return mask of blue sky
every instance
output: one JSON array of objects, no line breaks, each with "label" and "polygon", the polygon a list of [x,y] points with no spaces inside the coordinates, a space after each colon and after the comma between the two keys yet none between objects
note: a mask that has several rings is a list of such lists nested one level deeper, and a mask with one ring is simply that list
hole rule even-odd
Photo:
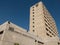
[{"label": "blue sky", "polygon": [[46,7],[52,15],[56,22],[56,24],[58,29],[59,35],[60,33],[60,7],[59,3],[60,5],[60,0],[0,0],[0,24],[1,24],[7,21],[10,21],[16,24],[17,25],[18,25],[28,30],[29,30],[29,15],[30,17],[29,11],[30,7],[36,3],[40,1],[42,1]]}]

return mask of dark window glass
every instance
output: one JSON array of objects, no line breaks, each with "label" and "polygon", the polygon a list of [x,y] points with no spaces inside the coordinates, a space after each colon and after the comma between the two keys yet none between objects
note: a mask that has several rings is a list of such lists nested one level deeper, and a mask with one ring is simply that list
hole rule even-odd
[{"label": "dark window glass", "polygon": [[34,41],[37,42],[37,40]]},{"label": "dark window glass", "polygon": [[32,31],[35,32],[35,30]]},{"label": "dark window glass", "polygon": [[14,45],[19,45],[19,43],[14,43]]},{"label": "dark window glass", "polygon": [[33,27],[34,29],[34,26]]},{"label": "dark window glass", "polygon": [[46,30],[48,31],[47,27]]},{"label": "dark window glass", "polygon": [[34,22],[33,23],[34,25]]},{"label": "dark window glass", "polygon": [[34,7],[33,6],[33,8],[34,8]]},{"label": "dark window glass", "polygon": [[60,42],[58,42],[58,45],[60,45]]},{"label": "dark window glass", "polygon": [[38,45],[43,44],[45,43],[42,42],[39,41],[37,42],[41,44]]},{"label": "dark window glass", "polygon": [[46,33],[47,36],[50,36],[48,35],[50,34]]},{"label": "dark window glass", "polygon": [[4,31],[0,31],[0,34],[3,34]]},{"label": "dark window glass", "polygon": [[44,24],[47,26],[48,26],[46,23]]},{"label": "dark window glass", "polygon": [[50,37],[52,37],[51,34]]},{"label": "dark window glass", "polygon": [[45,19],[43,20],[46,22],[47,22]]},{"label": "dark window glass", "polygon": [[50,31],[49,31],[50,33],[52,32]]},{"label": "dark window glass", "polygon": [[10,21],[8,21],[8,24],[10,24]]},{"label": "dark window glass", "polygon": [[38,7],[38,4],[36,4],[36,7]]},{"label": "dark window glass", "polygon": [[34,15],[33,16],[34,18]]},{"label": "dark window glass", "polygon": [[34,21],[34,18],[33,19]]},{"label": "dark window glass", "polygon": [[34,15],[34,12],[33,13]]}]

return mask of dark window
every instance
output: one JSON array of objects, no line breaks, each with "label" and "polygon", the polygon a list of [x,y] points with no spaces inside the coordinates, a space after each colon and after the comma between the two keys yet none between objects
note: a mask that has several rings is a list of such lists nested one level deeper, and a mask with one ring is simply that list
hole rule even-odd
[{"label": "dark window", "polygon": [[10,21],[8,21],[8,24],[10,24]]},{"label": "dark window", "polygon": [[3,34],[4,31],[0,31],[0,34]]},{"label": "dark window", "polygon": [[46,23],[44,24],[47,26],[48,26]]},{"label": "dark window", "polygon": [[34,15],[33,16],[34,18]]},{"label": "dark window", "polygon": [[58,45],[60,45],[60,42],[58,42]]},{"label": "dark window", "polygon": [[52,32],[50,31],[49,31],[50,33]]},{"label": "dark window", "polygon": [[35,32],[35,30],[32,31]]},{"label": "dark window", "polygon": [[43,20],[46,22],[47,22],[45,19]]},{"label": "dark window", "polygon": [[47,17],[45,16],[44,16],[45,18]]},{"label": "dark window", "polygon": [[42,42],[38,41],[38,43],[45,44]]},{"label": "dark window", "polygon": [[49,29],[51,28],[49,27],[48,27]]},{"label": "dark window", "polygon": [[33,19],[34,21],[34,18]]},{"label": "dark window", "polygon": [[52,35],[54,35],[53,32]]},{"label": "dark window", "polygon": [[33,13],[34,15],[34,12]]},{"label": "dark window", "polygon": [[52,37],[51,34],[50,37]]},{"label": "dark window", "polygon": [[34,25],[33,28],[35,27]]},{"label": "dark window", "polygon": [[38,7],[38,4],[36,4],[36,7]]},{"label": "dark window", "polygon": [[34,7],[33,6],[33,8],[34,8]]},{"label": "dark window", "polygon": [[34,25],[34,22],[33,23]]},{"label": "dark window", "polygon": [[37,42],[37,40],[34,41]]},{"label": "dark window", "polygon": [[45,29],[48,31],[49,31],[47,28]]},{"label": "dark window", "polygon": [[48,35],[50,34],[46,33],[47,36],[50,36]]},{"label": "dark window", "polygon": [[14,45],[19,45],[19,43],[14,43]]}]

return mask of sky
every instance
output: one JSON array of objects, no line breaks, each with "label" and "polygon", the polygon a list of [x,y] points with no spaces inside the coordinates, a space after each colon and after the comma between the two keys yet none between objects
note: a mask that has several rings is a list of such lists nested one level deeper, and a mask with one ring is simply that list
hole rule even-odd
[{"label": "sky", "polygon": [[54,19],[55,19],[57,27],[59,34],[60,37],[60,0],[0,0],[0,24],[2,24],[7,21],[13,22],[15,24],[27,30],[29,30],[29,21],[30,17],[29,19],[30,15],[30,7],[36,3],[40,2],[41,1],[42,1],[48,10],[51,14]]}]

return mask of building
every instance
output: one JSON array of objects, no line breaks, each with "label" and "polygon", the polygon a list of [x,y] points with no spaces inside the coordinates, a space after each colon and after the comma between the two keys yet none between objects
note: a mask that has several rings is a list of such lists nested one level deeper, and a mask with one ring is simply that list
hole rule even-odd
[{"label": "building", "polygon": [[59,40],[57,28],[55,22],[53,18],[42,2],[40,2],[36,4],[31,7],[30,8],[30,24],[29,31],[27,31],[27,30],[20,27],[8,21],[1,25],[0,26],[0,45],[60,45],[60,41]]},{"label": "building", "polygon": [[[44,41],[47,41],[47,40],[52,40],[52,38],[56,38],[57,40],[59,40],[59,37],[58,37],[58,31],[57,31],[57,28],[55,22],[53,18],[42,2],[39,2],[37,3],[31,7],[30,7],[30,33],[36,35],[38,37],[42,38]],[[51,43],[52,43],[52,42]],[[52,45],[52,44],[51,44]]]},{"label": "building", "polygon": [[31,34],[27,32],[28,31],[12,23],[7,21],[8,22],[3,23],[5,24],[0,25],[0,45],[29,45],[42,44],[43,45],[44,44],[42,40],[42,39],[35,37],[37,36],[31,35]]}]

